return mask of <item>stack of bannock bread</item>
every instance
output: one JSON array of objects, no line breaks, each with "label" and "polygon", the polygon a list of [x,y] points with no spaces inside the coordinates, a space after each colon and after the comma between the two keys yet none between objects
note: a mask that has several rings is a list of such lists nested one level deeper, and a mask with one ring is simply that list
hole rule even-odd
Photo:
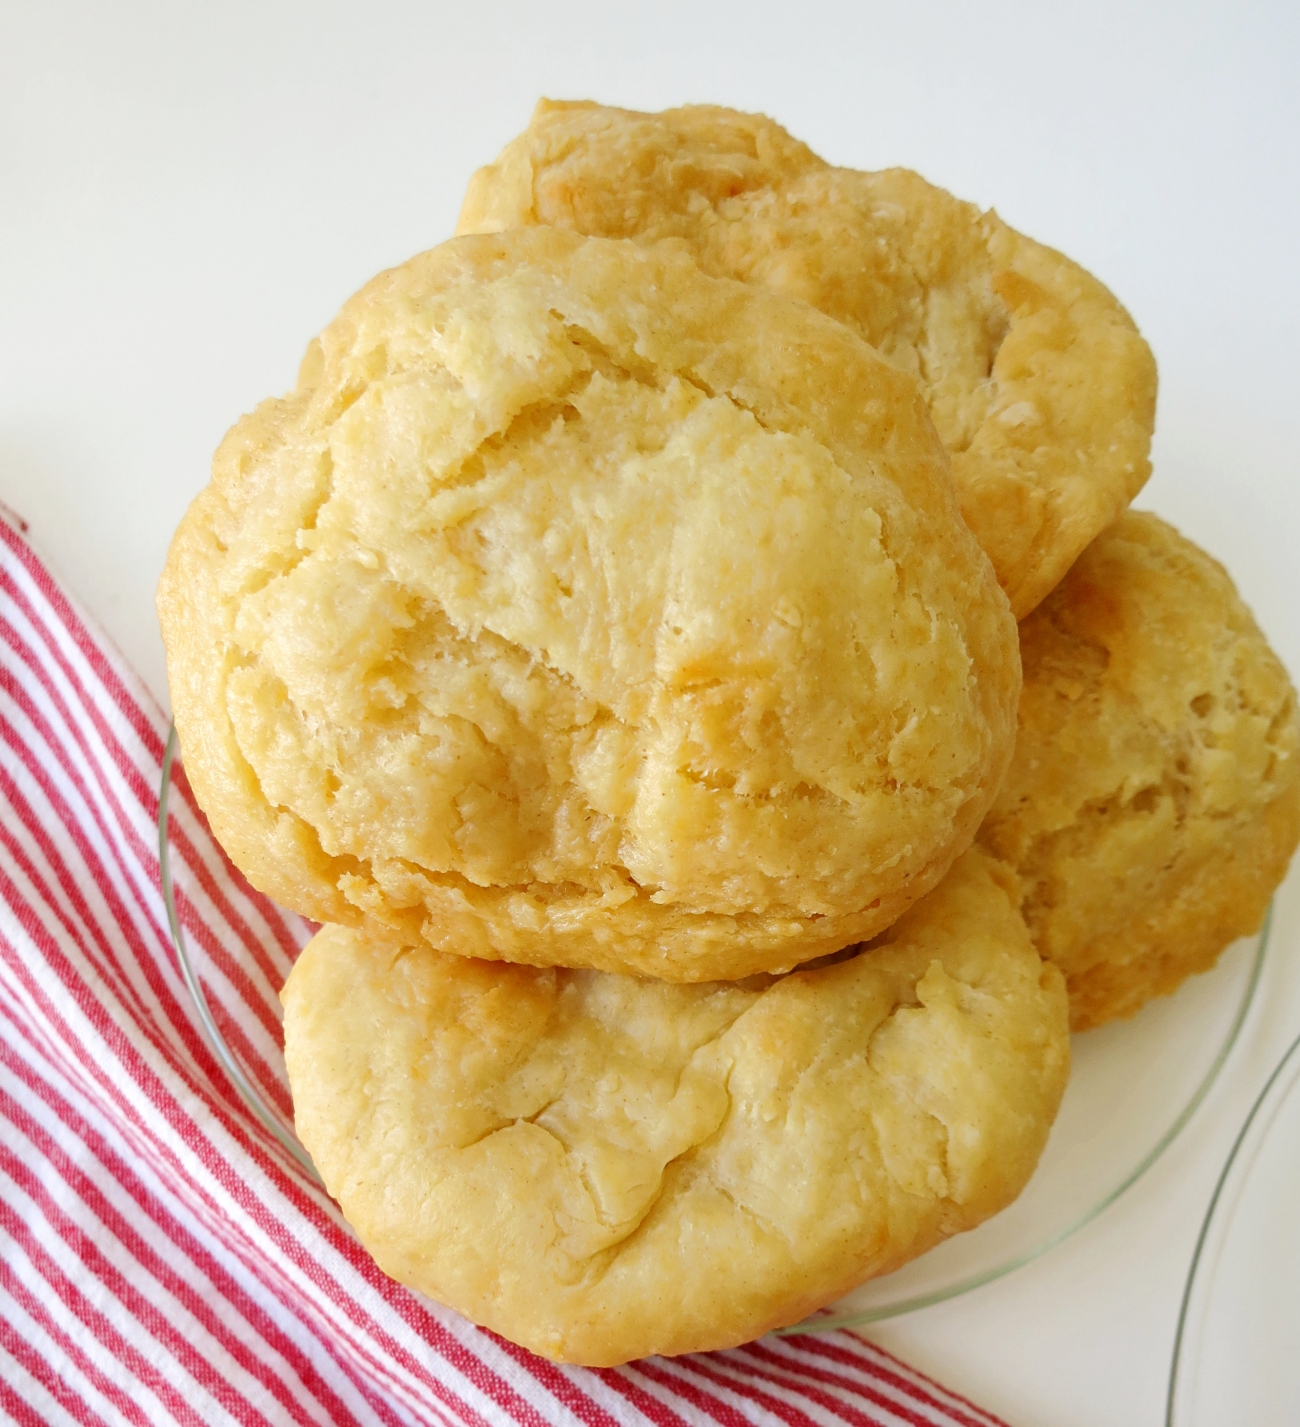
[{"label": "stack of bannock bread", "polygon": [[299,1134],[356,1233],[388,1274],[548,1357],[597,1365],[731,1345],[792,1322],[1004,1208],[1031,1177],[1068,1079],[1069,1033],[1134,1013],[1257,927],[1300,834],[1300,726],[1290,682],[1220,566],[1155,516],[1126,510],[1148,475],[1156,379],[1150,350],[1112,294],[1072,262],[908,172],[835,169],[765,118],[704,106],[646,115],[585,104],[541,104],[528,130],[470,182],[457,237],[372,280],[308,349],[296,388],[236,424],[175,538],[158,599],[187,774],[221,844],[257,888],[322,924],[284,987],[285,1041]]}]

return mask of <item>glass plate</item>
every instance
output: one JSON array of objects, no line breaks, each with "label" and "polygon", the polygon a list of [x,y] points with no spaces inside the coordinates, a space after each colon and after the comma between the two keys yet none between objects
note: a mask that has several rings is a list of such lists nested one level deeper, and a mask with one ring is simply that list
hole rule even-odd
[{"label": "glass plate", "polygon": [[[1011,1207],[976,1230],[946,1242],[903,1269],[869,1283],[789,1333],[875,1322],[954,1297],[997,1278],[1041,1255],[1100,1213],[1144,1173],[1178,1134],[1206,1094],[1237,1037],[1257,984],[1267,941],[1268,921],[1260,934],[1229,947],[1212,972],[1190,979],[1175,996],[1151,1003],[1133,1020],[1114,1023],[1073,1038],[1071,1080],[1044,1156],[1030,1185]],[[171,765],[178,748],[173,730],[164,757],[159,819],[163,894],[182,972],[209,1042],[254,1116],[316,1178],[310,1158],[280,1115],[267,1105],[218,1030],[182,934],[172,895],[167,828]]]},{"label": "glass plate", "polygon": [[1166,1420],[1169,1427],[1260,1427],[1265,1424],[1300,1423],[1300,1217],[1296,1213],[1300,1200],[1300,1041],[1298,1037],[1263,1087],[1232,1147],[1211,1199],[1191,1263],[1181,1309],[1171,1370]]}]

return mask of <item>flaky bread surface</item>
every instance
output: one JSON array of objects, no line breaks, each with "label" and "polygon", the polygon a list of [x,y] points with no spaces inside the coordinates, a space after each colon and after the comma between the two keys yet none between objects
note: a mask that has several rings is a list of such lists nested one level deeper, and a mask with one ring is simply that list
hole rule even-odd
[{"label": "flaky bread surface", "polygon": [[1020,678],[1016,627],[989,564],[957,513],[946,458],[916,387],[846,328],[796,302],[705,275],[682,254],[537,228],[452,241],[369,283],[311,348],[296,392],[260,407],[231,431],[174,542],[158,596],[175,713],[189,776],[220,841],[254,885],[307,916],[467,955],[702,980],[779,970],[875,934],[934,884],[972,838],[1009,764]]},{"label": "flaky bread surface", "polygon": [[1037,957],[1017,908],[1018,884],[1003,866],[971,849],[938,887],[863,953],[783,978],[685,986],[587,971],[503,967],[418,949],[394,953],[343,929],[325,928],[305,950],[284,990],[286,1050],[299,1135],[360,1239],[388,1274],[549,1358],[595,1365],[730,1346],[792,1321],[996,1212],[1017,1195],[1036,1165],[1065,1085],[1069,1060],[1066,1002],[1061,973]]},{"label": "flaky bread surface", "polygon": [[1129,316],[1105,287],[1072,261],[904,169],[866,172],[832,167],[765,117],[704,105],[647,114],[590,104],[541,102],[528,129],[471,180],[458,231],[493,231],[532,223],[682,248],[706,271],[800,298],[846,324],[922,385],[932,417],[951,453],[963,514],[990,557],[1018,618],[1036,606],[1093,538],[1129,503],[1147,479],[1156,390],[1155,362]]},{"label": "flaky bread surface", "polygon": [[1039,950],[1067,974],[1073,1027],[1081,1030],[1127,1014],[1213,964],[1225,945],[1257,929],[1300,837],[1300,723],[1291,682],[1221,565],[1155,515],[1129,511],[1091,545],[1055,592],[1021,626],[1024,672],[1017,751],[1007,781],[979,836],[981,844],[1016,867],[1026,887],[1025,916]]}]

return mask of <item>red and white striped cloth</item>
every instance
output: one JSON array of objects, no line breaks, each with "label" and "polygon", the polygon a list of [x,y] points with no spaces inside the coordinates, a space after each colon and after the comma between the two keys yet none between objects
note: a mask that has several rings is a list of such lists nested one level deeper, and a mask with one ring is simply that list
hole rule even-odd
[{"label": "red and white striped cloth", "polygon": [[[155,825],[167,720],[131,672],[42,565],[13,524],[0,520],[0,1417],[20,1423],[212,1424],[660,1424],[998,1427],[997,1420],[848,1332],[769,1339],[732,1351],[597,1370],[553,1366],[385,1279],[355,1242],[333,1204],[251,1117],[205,1042],[173,953],[160,891]],[[276,992],[309,928],[250,890],[217,849],[182,777],[174,784],[171,846],[180,912],[217,1021],[262,1093],[287,1117]]]}]

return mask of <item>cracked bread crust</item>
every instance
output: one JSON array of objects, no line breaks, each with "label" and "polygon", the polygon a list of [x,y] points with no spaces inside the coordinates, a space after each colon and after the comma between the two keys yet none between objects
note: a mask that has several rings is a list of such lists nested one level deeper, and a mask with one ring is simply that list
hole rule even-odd
[{"label": "cracked bread crust", "polygon": [[354,932],[328,926],[305,949],[284,989],[286,1051],[299,1135],[350,1223],[385,1272],[547,1358],[596,1365],[731,1346],[793,1321],[1005,1207],[1028,1181],[1046,1141],[1068,1074],[1067,1008],[1062,976],[1035,953],[1017,909],[1018,885],[1006,868],[972,848],[939,886],[864,952],[786,977],[686,986],[603,973],[490,965],[421,948],[399,952],[368,945]]},{"label": "cracked bread crust", "polygon": [[1024,670],[1017,750],[1005,786],[979,834],[980,843],[1016,868],[1025,885],[1025,917],[1040,953],[1062,967],[1069,984],[1072,1026],[1079,1030],[1134,1013],[1152,997],[1172,992],[1188,975],[1208,969],[1229,942],[1256,931],[1300,837],[1300,726],[1291,682],[1220,565],[1154,515],[1129,511],[1093,543],[1050,598],[1020,627]]},{"label": "cracked bread crust", "polygon": [[933,885],[972,838],[1009,763],[1020,674],[1016,627],[988,563],[958,515],[941,446],[914,385],[843,327],[799,304],[704,275],[683,255],[533,228],[506,235],[458,239],[372,281],[310,349],[296,392],[261,406],[233,429],[175,539],[158,596],[176,719],[191,782],[223,845],[256,887],[305,914],[403,945],[422,939],[461,955],[706,980],[781,970],[873,935]]},{"label": "cracked bread crust", "polygon": [[534,223],[646,243],[668,242],[689,252],[705,271],[797,297],[850,326],[894,364],[919,379],[939,433],[950,451],[963,514],[990,557],[1018,618],[1028,613],[1060,579],[1087,543],[1131,501],[1148,477],[1157,378],[1151,352],[1114,296],[1076,264],[903,169],[869,173],[831,167],[769,120],[716,107],[694,106],[653,114],[543,100],[528,129],[470,181],[457,231],[488,232]]}]

